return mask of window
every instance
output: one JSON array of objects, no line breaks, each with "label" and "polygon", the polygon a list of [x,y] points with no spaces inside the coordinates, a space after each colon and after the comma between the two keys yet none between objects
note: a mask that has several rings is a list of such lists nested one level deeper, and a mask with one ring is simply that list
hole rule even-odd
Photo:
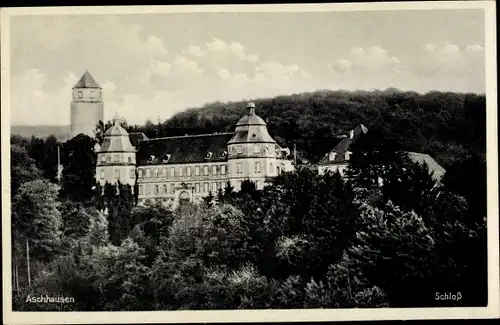
[{"label": "window", "polygon": [[101,162],[104,163],[106,162],[106,156],[103,155],[101,158]]},{"label": "window", "polygon": [[225,165],[221,165],[220,167],[221,175],[225,175],[226,173],[226,167]]},{"label": "window", "polygon": [[143,195],[143,185],[139,185],[138,190],[139,188],[139,195]]},{"label": "window", "polygon": [[195,192],[198,193],[200,192],[200,183],[195,183]]},{"label": "window", "polygon": [[238,190],[241,190],[242,186],[242,181],[240,180],[237,182]]},{"label": "window", "polygon": [[255,154],[259,154],[260,152],[260,147],[258,145],[254,145],[253,148],[253,153]]},{"label": "window", "polygon": [[100,173],[100,179],[104,179],[104,170],[101,170]]},{"label": "window", "polygon": [[203,186],[204,184],[203,188],[203,192],[207,193],[209,190],[209,183],[204,183]]},{"label": "window", "polygon": [[111,156],[107,155],[109,156],[106,156],[106,162],[110,163],[111,161]]},{"label": "window", "polygon": [[213,192],[217,192],[218,190],[218,183],[216,182],[215,181],[212,185],[212,190]]},{"label": "window", "polygon": [[181,167],[177,170],[179,171],[178,176],[181,177],[183,176],[183,167]]},{"label": "window", "polygon": [[242,145],[237,145],[236,148],[236,153],[238,154],[242,154],[243,150]]},{"label": "window", "polygon": [[163,177],[167,177],[167,168],[165,167],[166,168],[162,168],[162,175]]},{"label": "window", "polygon": [[192,172],[191,171],[191,167],[187,167],[186,169],[186,173],[187,177],[191,177]]},{"label": "window", "polygon": [[236,173],[242,173],[242,165],[241,163],[237,163],[236,166]]},{"label": "window", "polygon": [[330,152],[329,155],[329,161],[334,161],[336,157],[336,153],[334,152]]},{"label": "window", "polygon": [[174,194],[175,192],[175,184],[171,184],[171,194]]},{"label": "window", "polygon": [[159,185],[154,185],[154,194],[157,195],[159,194]]},{"label": "window", "polygon": [[196,166],[195,169],[195,176],[199,176],[200,174],[200,166]]},{"label": "window", "polygon": [[154,171],[154,177],[157,178],[158,178],[159,173],[158,168],[155,168]]},{"label": "window", "polygon": [[145,177],[148,178],[150,178],[150,169],[145,169],[146,175]]},{"label": "window", "polygon": [[114,155],[114,161],[112,162],[119,162],[119,155]]},{"label": "window", "polygon": [[212,167],[212,175],[217,175],[217,167],[218,166],[214,165]]},{"label": "window", "polygon": [[272,161],[270,164],[270,169],[269,169],[271,172],[271,174],[274,170]]},{"label": "window", "polygon": [[203,166],[203,172],[204,176],[208,176],[208,166]]},{"label": "window", "polygon": [[135,179],[135,170],[134,169],[130,169],[130,179]]},{"label": "window", "polygon": [[256,189],[260,189],[260,181],[256,180],[258,181],[255,181]]},{"label": "window", "polygon": [[120,178],[120,170],[115,170],[115,179],[119,180]]},{"label": "window", "polygon": [[168,193],[168,185],[167,184],[163,184],[163,193],[166,194]]},{"label": "window", "polygon": [[175,177],[175,169],[176,168],[172,167],[170,169],[170,177],[173,177],[171,178]]},{"label": "window", "polygon": [[82,99],[83,97],[83,92],[82,91],[78,91],[78,99]]},{"label": "window", "polygon": [[350,155],[351,157],[352,152],[348,151],[346,151],[345,154],[345,160],[350,160]]},{"label": "window", "polygon": [[261,171],[261,163],[259,162],[255,162],[254,169],[254,170],[256,173],[260,173]]},{"label": "window", "polygon": [[145,188],[145,195],[150,195],[150,185],[146,185]]},{"label": "window", "polygon": [[128,163],[132,163],[132,157],[128,157]]}]

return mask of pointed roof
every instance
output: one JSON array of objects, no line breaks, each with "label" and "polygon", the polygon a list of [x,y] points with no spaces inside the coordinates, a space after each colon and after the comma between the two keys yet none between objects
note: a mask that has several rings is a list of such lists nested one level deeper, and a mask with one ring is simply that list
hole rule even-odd
[{"label": "pointed roof", "polygon": [[99,85],[87,70],[86,70],[80,79],[75,85],[73,88],[97,88],[101,89],[100,85]]}]

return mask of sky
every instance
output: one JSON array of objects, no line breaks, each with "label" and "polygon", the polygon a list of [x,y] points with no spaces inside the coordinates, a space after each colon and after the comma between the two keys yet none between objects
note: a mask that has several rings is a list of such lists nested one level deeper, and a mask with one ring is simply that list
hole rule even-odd
[{"label": "sky", "polygon": [[176,13],[165,14],[13,16],[10,25],[11,101],[11,124],[69,125],[71,90],[86,68],[102,87],[106,119],[111,119],[116,113],[126,119],[129,124],[141,124],[148,120],[164,120],[188,108],[200,106],[207,102],[245,100],[325,89],[363,90],[394,88],[424,92],[432,90],[485,93],[485,35],[483,10],[409,10],[332,12]]}]

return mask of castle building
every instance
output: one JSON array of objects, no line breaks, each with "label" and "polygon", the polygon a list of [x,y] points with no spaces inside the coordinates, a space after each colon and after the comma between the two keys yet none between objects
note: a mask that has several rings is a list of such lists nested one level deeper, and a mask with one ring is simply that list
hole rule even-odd
[{"label": "castle building", "polygon": [[102,187],[106,182],[113,184],[119,182],[123,184],[128,184],[134,187],[136,180],[136,150],[131,143],[129,134],[120,124],[120,119],[116,116],[113,120],[113,126],[105,131],[102,145],[96,148],[97,155],[96,172],[96,179]]},{"label": "castle building", "polygon": [[[199,202],[210,193],[215,196],[219,189],[224,189],[228,181],[235,191],[239,191],[244,180],[253,181],[258,189],[262,189],[268,179],[281,173],[293,170],[292,161],[287,158],[288,150],[280,147],[268,133],[266,122],[255,113],[255,104],[249,103],[246,108],[246,114],[238,121],[234,132],[179,136],[148,139],[142,134],[129,134],[120,124],[119,119],[115,119],[113,126],[105,132],[103,144],[98,151],[98,160],[96,168],[96,177],[101,184],[119,182],[132,185],[137,181],[139,204],[148,201],[158,201],[167,206],[175,206],[182,201]],[[136,149],[131,143],[136,142]]]},{"label": "castle building", "polygon": [[335,172],[339,172],[341,176],[345,176],[346,171],[349,163],[351,152],[349,150],[351,145],[360,137],[368,132],[368,129],[363,125],[361,124],[356,127],[350,131],[348,135],[343,135],[340,140],[335,147],[324,155],[315,165],[319,174],[322,175],[328,171],[333,173]]},{"label": "castle building", "polygon": [[84,134],[93,137],[95,128],[98,122],[104,119],[104,107],[102,99],[102,89],[90,74],[88,71],[85,71],[81,78],[75,85],[72,90],[71,114],[70,123],[70,137],[73,137],[79,134]]},{"label": "castle building", "polygon": [[[351,151],[349,150],[352,144],[361,137],[367,134],[368,130],[364,125],[359,124],[346,135],[342,136],[340,141],[336,144],[334,148],[328,152],[315,164],[312,167],[316,169],[321,176],[327,172],[339,172],[341,176],[345,177],[347,168],[349,166]],[[446,171],[443,167],[436,162],[430,155],[421,153],[411,152],[406,152],[410,160],[415,163],[426,163],[429,169],[433,174],[433,178],[438,182],[440,182]]]}]

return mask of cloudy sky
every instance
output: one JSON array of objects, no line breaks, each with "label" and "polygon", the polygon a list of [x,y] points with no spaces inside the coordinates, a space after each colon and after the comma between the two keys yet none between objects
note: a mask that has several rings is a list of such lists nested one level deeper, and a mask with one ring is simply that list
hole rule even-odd
[{"label": "cloudy sky", "polygon": [[71,89],[87,68],[104,89],[105,118],[110,119],[116,112],[130,123],[142,123],[147,119],[165,119],[182,110],[209,102],[248,99],[322,89],[385,89],[390,87],[421,92],[436,90],[485,93],[484,34],[484,12],[480,10],[465,10],[415,11],[402,11],[253,13],[186,13],[143,15],[95,15],[21,16],[11,17],[11,119],[13,124],[69,124]]}]

